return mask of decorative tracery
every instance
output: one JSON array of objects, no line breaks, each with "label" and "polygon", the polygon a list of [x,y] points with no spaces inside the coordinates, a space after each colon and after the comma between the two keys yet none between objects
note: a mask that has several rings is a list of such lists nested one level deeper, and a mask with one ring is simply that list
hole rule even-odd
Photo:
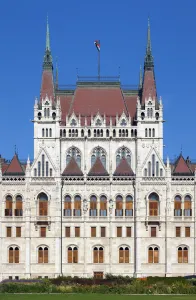
[{"label": "decorative tracery", "polygon": [[94,148],[94,149],[91,156],[91,167],[93,166],[97,158],[99,157],[104,167],[106,167],[106,153],[104,149],[100,147],[98,147]]},{"label": "decorative tracery", "polygon": [[68,149],[66,159],[66,164],[67,166],[70,161],[72,157],[73,158],[74,158],[79,167],[81,167],[81,154],[79,150],[75,147],[72,147]]},{"label": "decorative tracery", "polygon": [[118,166],[122,158],[125,158],[130,166],[131,166],[131,153],[129,149],[125,147],[122,147],[118,149],[116,155],[116,166]]}]

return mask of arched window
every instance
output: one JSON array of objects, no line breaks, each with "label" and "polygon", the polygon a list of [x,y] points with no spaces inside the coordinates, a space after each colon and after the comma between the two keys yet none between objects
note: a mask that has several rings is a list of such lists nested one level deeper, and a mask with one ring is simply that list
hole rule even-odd
[{"label": "arched window", "polygon": [[74,158],[79,167],[81,167],[81,154],[78,148],[74,147],[72,147],[68,149],[66,157],[66,164],[67,166],[70,161],[72,157]]},{"label": "arched window", "polygon": [[50,115],[50,110],[51,109],[47,108],[47,117],[51,116]]},{"label": "arched window", "polygon": [[135,129],[134,134],[135,132],[135,137],[137,137],[137,129]]},{"label": "arched window", "polygon": [[38,195],[39,207],[39,216],[47,216],[48,214],[48,197],[45,193],[41,193]]},{"label": "arched window", "polygon": [[52,168],[50,168],[50,177],[52,177]]},{"label": "arched window", "polygon": [[151,176],[151,162],[149,160],[148,165],[148,176]]},{"label": "arched window", "polygon": [[119,131],[119,137],[121,137],[121,128]]},{"label": "arched window", "polygon": [[69,137],[71,137],[71,129],[69,129]]},{"label": "arched window", "polygon": [[69,195],[65,195],[64,200],[64,216],[70,216],[72,215],[71,202],[71,197]]},{"label": "arched window", "polygon": [[155,137],[155,129],[153,127],[152,132],[152,137]]},{"label": "arched window", "polygon": [[39,247],[38,250],[38,263],[48,263],[48,247]]},{"label": "arched window", "polygon": [[100,198],[100,216],[107,216],[107,199],[105,195],[102,195]]},{"label": "arched window", "polygon": [[126,137],[128,137],[128,129],[126,129]]},{"label": "arched window", "polygon": [[149,247],[148,250],[148,263],[159,263],[159,251],[158,247]]},{"label": "arched window", "polygon": [[184,216],[192,216],[192,212],[191,197],[188,195],[186,195],[184,199]]},{"label": "arched window", "polygon": [[146,127],[145,132],[145,137],[149,136],[148,135],[148,131]]},{"label": "arched window", "polygon": [[46,137],[48,137],[48,129],[46,129]]},{"label": "arched window", "polygon": [[49,132],[49,136],[52,137],[52,129],[50,127]]},{"label": "arched window", "polygon": [[38,175],[40,178],[41,174],[41,162],[39,160],[38,165]]},{"label": "arched window", "polygon": [[123,216],[123,199],[121,195],[117,195],[116,198],[116,206],[115,215],[118,216]]},{"label": "arched window", "polygon": [[116,131],[117,130],[113,129],[113,137],[116,137]]},{"label": "arched window", "polygon": [[94,137],[98,136],[97,135],[97,132],[95,128],[94,130]]},{"label": "arched window", "polygon": [[81,216],[81,199],[80,195],[76,195],[74,198],[74,216]]},{"label": "arched window", "polygon": [[126,203],[125,216],[133,216],[133,197],[131,195],[127,195],[126,198]]},{"label": "arched window", "polygon": [[119,250],[119,263],[129,263],[129,248],[127,247],[120,247]]},{"label": "arched window", "polygon": [[157,160],[156,165],[156,175],[158,178],[159,174],[159,162]]},{"label": "arched window", "polygon": [[155,193],[151,193],[149,196],[149,216],[158,216],[159,214],[159,196]]},{"label": "arched window", "polygon": [[174,201],[174,216],[182,216],[182,208],[181,210],[182,201],[181,196],[177,195],[176,194]]},{"label": "arched window", "polygon": [[63,133],[63,137],[66,137],[66,130],[64,128]]},{"label": "arched window", "polygon": [[92,130],[88,129],[88,137],[91,137],[91,131]]},{"label": "arched window", "polygon": [[130,166],[131,166],[131,153],[129,149],[125,147],[122,147],[118,149],[116,153],[116,167],[118,166],[122,158],[125,158]]},{"label": "arched window", "polygon": [[109,137],[109,129],[107,129],[106,132],[106,137]]},{"label": "arched window", "polygon": [[178,250],[178,263],[188,263],[188,249],[185,245],[185,247],[183,246],[181,247],[179,247]]},{"label": "arched window", "polygon": [[81,137],[84,137],[84,130],[82,128],[81,133]]},{"label": "arched window", "polygon": [[155,174],[155,156],[156,155],[152,154],[152,175],[154,178]]},{"label": "arched window", "polygon": [[62,128],[60,131],[60,137],[62,137]]},{"label": "arched window", "polygon": [[19,263],[19,248],[16,246],[11,246],[13,247],[9,247],[9,263]]},{"label": "arched window", "polygon": [[42,177],[44,177],[45,173],[45,156],[46,155],[42,154]]},{"label": "arched window", "polygon": [[93,194],[90,198],[90,206],[89,215],[92,216],[97,216],[97,197],[94,195]]},{"label": "arched window", "polygon": [[44,127],[42,130],[42,137],[44,137]]},{"label": "arched window", "polygon": [[23,208],[22,197],[19,195],[17,195],[16,198],[16,203],[15,216],[22,216],[23,214]]},{"label": "arched window", "polygon": [[70,263],[78,263],[78,248],[76,247],[68,247],[67,262]]},{"label": "arched window", "polygon": [[46,175],[48,178],[49,173],[48,175],[49,168],[49,165],[47,161],[46,163]]},{"label": "arched window", "polygon": [[5,212],[5,216],[12,216],[13,212],[13,199],[11,195],[7,195],[6,198],[6,205]]},{"label": "arched window", "polygon": [[34,168],[34,177],[38,176],[37,175],[37,170],[38,169]]},{"label": "arched window", "polygon": [[46,117],[46,108],[44,108],[44,117]]},{"label": "arched window", "polygon": [[103,247],[94,247],[93,250],[93,263],[103,263],[104,259],[104,252]]},{"label": "arched window", "polygon": [[145,168],[144,171],[144,176],[147,177],[147,168]]},{"label": "arched window", "polygon": [[100,147],[96,147],[95,149],[94,147],[91,157],[91,167],[93,166],[97,158],[99,157],[104,167],[106,168],[106,153],[104,149]]},{"label": "arched window", "polygon": [[149,137],[151,137],[151,129],[149,129]]},{"label": "arched window", "polygon": [[150,115],[150,109],[148,107],[147,112],[147,116],[149,119]]},{"label": "arched window", "polygon": [[131,137],[134,137],[134,132],[132,128],[131,133]]}]

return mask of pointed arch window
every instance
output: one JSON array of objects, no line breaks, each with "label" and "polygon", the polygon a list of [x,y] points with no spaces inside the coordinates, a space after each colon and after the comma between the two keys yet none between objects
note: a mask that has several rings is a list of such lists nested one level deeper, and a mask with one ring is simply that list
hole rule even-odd
[{"label": "pointed arch window", "polygon": [[145,137],[148,137],[148,131],[146,127],[145,132]]},{"label": "pointed arch window", "polygon": [[119,263],[129,263],[129,254],[130,256],[129,251],[130,253],[129,248],[130,247],[120,247],[119,250]]},{"label": "pointed arch window", "polygon": [[182,210],[181,205],[182,207],[182,201],[181,196],[177,195],[176,194],[174,201],[174,216],[182,216]]},{"label": "pointed arch window", "polygon": [[5,216],[12,216],[13,212],[13,199],[11,195],[7,195],[6,198],[6,204],[5,202],[6,206],[5,211]]},{"label": "pointed arch window", "polygon": [[184,246],[186,247],[183,246],[181,247],[179,247],[178,250],[178,263],[188,263],[188,247]]},{"label": "pointed arch window", "polygon": [[159,162],[157,160],[156,165],[156,175],[158,178],[159,174]]},{"label": "pointed arch window", "polygon": [[131,195],[127,195],[126,198],[126,203],[125,216],[133,216],[133,197]]},{"label": "pointed arch window", "polygon": [[49,173],[48,175],[49,169],[49,165],[47,161],[46,163],[46,175],[48,178]]},{"label": "pointed arch window", "polygon": [[103,217],[107,216],[107,199],[105,195],[102,195],[100,198],[100,216],[105,216]]},{"label": "pointed arch window", "polygon": [[42,130],[42,137],[44,137],[44,127]]},{"label": "pointed arch window", "polygon": [[76,247],[68,247],[67,254],[67,262],[70,263],[78,263],[78,248]]},{"label": "pointed arch window", "polygon": [[116,153],[116,167],[118,166],[122,158],[125,158],[130,166],[131,166],[131,153],[129,149],[125,147],[122,147],[118,149]]},{"label": "pointed arch window", "polygon": [[21,195],[17,195],[16,198],[16,203],[15,216],[22,216],[23,214],[23,206],[22,199]]},{"label": "pointed arch window", "polygon": [[65,195],[64,200],[64,216],[71,216],[72,214],[71,199],[70,195]]},{"label": "pointed arch window", "polygon": [[153,127],[152,132],[152,137],[155,137],[155,129]]},{"label": "pointed arch window", "polygon": [[148,250],[148,263],[159,263],[159,251],[158,247],[149,247]]},{"label": "pointed arch window", "polygon": [[46,129],[46,137],[48,137],[48,129]]},{"label": "pointed arch window", "polygon": [[151,176],[151,162],[149,160],[148,165],[148,176]]},{"label": "pointed arch window", "polygon": [[70,161],[72,159],[70,158],[74,158],[79,167],[81,167],[81,153],[78,148],[74,147],[72,147],[68,149],[66,157],[66,164],[67,166]]},{"label": "pointed arch window", "polygon": [[94,247],[93,250],[93,263],[103,263],[104,261],[104,251],[103,247]]},{"label": "pointed arch window", "polygon": [[50,127],[49,132],[49,136],[52,137],[52,129]]},{"label": "pointed arch window", "polygon": [[121,195],[117,195],[116,198],[116,206],[115,215],[118,216],[123,216],[123,199]]},{"label": "pointed arch window", "polygon": [[152,175],[154,178],[155,174],[155,156],[156,155],[152,154]]},{"label": "pointed arch window", "polygon": [[191,197],[188,195],[186,195],[184,199],[184,216],[192,216],[192,208]]},{"label": "pointed arch window", "polygon": [[48,214],[48,197],[45,193],[41,193],[38,195],[39,209],[39,216],[47,216]]},{"label": "pointed arch window", "polygon": [[155,193],[151,193],[149,196],[149,216],[158,216],[159,214],[159,196]]},{"label": "pointed arch window", "polygon": [[15,246],[11,246],[13,247],[9,247],[9,263],[19,263],[19,247]]},{"label": "pointed arch window", "polygon": [[38,263],[48,263],[48,247],[39,247],[38,250]]},{"label": "pointed arch window", "polygon": [[93,194],[90,198],[90,206],[89,215],[92,216],[97,216],[97,197],[94,195]]},{"label": "pointed arch window", "polygon": [[42,154],[42,177],[44,177],[45,173],[45,156],[46,155]]},{"label": "pointed arch window", "polygon": [[76,195],[74,198],[74,216],[81,216],[81,199],[80,195]]},{"label": "pointed arch window", "polygon": [[39,160],[38,165],[38,175],[40,178],[41,174],[41,162]]},{"label": "pointed arch window", "polygon": [[100,147],[96,147],[95,149],[94,147],[91,157],[91,167],[93,166],[97,158],[99,157],[104,167],[106,168],[106,153],[104,149]]}]

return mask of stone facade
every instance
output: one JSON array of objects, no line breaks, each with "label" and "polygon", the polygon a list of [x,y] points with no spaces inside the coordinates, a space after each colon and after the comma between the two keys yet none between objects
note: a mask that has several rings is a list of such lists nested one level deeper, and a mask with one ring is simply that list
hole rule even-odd
[{"label": "stone facade", "polygon": [[[49,73],[52,78],[49,38],[49,28],[43,68],[41,99],[35,101],[34,110],[34,159],[31,164],[29,158],[24,166],[15,155],[11,163],[1,160],[0,179],[0,280],[11,277],[30,278],[41,276],[55,277],[61,275],[81,276],[86,277],[93,276],[94,272],[118,274],[140,277],[147,276],[181,276],[189,274],[196,274],[196,210],[195,193],[196,181],[193,164],[180,155],[175,163],[171,164],[168,158],[166,165],[163,160],[163,107],[161,99],[158,101],[152,90],[144,97],[147,79],[154,73],[152,56],[149,60],[149,38],[142,84],[137,90],[123,90],[118,82],[110,82],[102,80],[95,82],[78,81],[76,90],[61,90],[56,87],[51,94]],[[66,97],[74,100],[78,91],[87,89],[96,92],[101,89],[106,92],[121,91],[126,101],[126,97],[135,97],[135,114],[129,109],[109,115],[98,109],[96,113],[83,115],[70,109],[65,110]],[[128,173],[123,169],[117,172],[123,159]],[[113,99],[109,99],[112,110]]]}]

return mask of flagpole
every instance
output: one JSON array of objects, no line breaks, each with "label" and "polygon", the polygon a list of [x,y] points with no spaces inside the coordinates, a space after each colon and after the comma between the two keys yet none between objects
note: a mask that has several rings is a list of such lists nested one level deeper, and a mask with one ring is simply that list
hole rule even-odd
[{"label": "flagpole", "polygon": [[100,80],[100,49],[98,52],[98,80]]}]

